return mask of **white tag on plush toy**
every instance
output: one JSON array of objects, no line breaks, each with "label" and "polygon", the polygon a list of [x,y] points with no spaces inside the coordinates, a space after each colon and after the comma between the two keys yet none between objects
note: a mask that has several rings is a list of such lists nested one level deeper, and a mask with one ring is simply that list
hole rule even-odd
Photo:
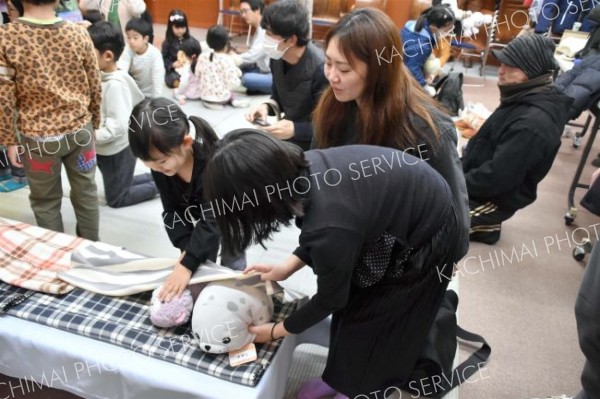
[{"label": "white tag on plush toy", "polygon": [[256,350],[254,343],[249,343],[243,347],[238,350],[229,352],[229,358],[230,366],[234,367],[243,364],[253,361],[257,359],[257,355]]}]

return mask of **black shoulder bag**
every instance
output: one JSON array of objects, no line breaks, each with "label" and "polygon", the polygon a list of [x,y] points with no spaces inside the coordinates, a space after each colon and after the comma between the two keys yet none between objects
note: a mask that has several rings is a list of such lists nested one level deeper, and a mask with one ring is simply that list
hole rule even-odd
[{"label": "black shoulder bag", "polygon": [[[440,398],[465,381],[482,368],[487,362],[492,350],[483,337],[464,330],[457,325],[456,311],[458,304],[458,295],[452,290],[447,290],[431,328],[422,353],[417,362],[413,371],[401,388],[410,393],[423,397]],[[457,339],[469,342],[481,344],[481,347],[472,354],[455,369],[451,369],[457,348]]]}]

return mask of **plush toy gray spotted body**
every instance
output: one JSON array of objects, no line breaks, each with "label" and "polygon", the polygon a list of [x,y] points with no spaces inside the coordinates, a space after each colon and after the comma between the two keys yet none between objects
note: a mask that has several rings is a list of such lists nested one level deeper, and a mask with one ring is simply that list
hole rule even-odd
[{"label": "plush toy gray spotted body", "polygon": [[200,348],[205,352],[218,354],[240,349],[254,340],[255,336],[248,331],[249,325],[258,325],[270,322],[273,314],[273,302],[266,292],[264,284],[252,285],[250,281],[238,280],[227,280],[222,282],[213,282],[203,289],[195,303],[192,315],[192,329]]}]

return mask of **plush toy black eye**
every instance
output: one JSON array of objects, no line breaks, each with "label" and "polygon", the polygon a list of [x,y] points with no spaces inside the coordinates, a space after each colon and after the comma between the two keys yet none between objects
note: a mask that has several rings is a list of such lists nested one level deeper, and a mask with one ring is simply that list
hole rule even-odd
[{"label": "plush toy black eye", "polygon": [[224,337],[226,338],[223,338],[222,342],[225,344],[227,344],[231,342],[231,339],[228,337]]}]

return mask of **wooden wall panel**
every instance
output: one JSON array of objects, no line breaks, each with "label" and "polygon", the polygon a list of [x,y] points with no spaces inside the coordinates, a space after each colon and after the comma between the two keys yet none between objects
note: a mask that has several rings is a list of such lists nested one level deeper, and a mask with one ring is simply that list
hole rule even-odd
[{"label": "wooden wall panel", "polygon": [[498,32],[497,37],[499,41],[507,43],[516,37],[524,26],[529,22],[528,9],[524,6],[522,0],[502,0],[500,8],[498,26]]},{"label": "wooden wall panel", "polygon": [[[156,23],[166,24],[168,15],[172,9],[179,8],[185,12],[189,19],[190,24],[196,27],[207,28],[216,23],[218,16],[218,0],[146,0],[147,5]],[[386,13],[391,17],[399,28],[403,26],[411,17],[411,12],[415,12],[416,7],[424,8],[431,0],[388,0],[386,9]],[[494,0],[472,0],[468,1],[464,1],[468,8],[475,10],[483,9],[488,11],[493,9]],[[523,10],[522,0],[503,0],[502,4],[508,13]],[[234,19],[234,26],[233,30],[236,31],[243,27],[244,22],[238,17]],[[224,0],[227,5],[231,0]],[[229,26],[229,19],[224,22]],[[353,0],[349,0],[349,4],[353,4]],[[509,35],[513,34],[512,30]]]},{"label": "wooden wall panel", "polygon": [[183,10],[186,14],[191,26],[207,28],[213,25],[217,22],[218,14],[218,0],[146,0],[147,6],[153,17],[154,23],[166,24],[169,12],[174,9],[178,8]]},{"label": "wooden wall panel", "polygon": [[410,3],[406,0],[388,0],[386,12],[392,19],[399,28],[403,27],[406,22],[409,18],[411,8],[409,5]]},{"label": "wooden wall panel", "polygon": [[[147,6],[154,19],[155,23],[166,24],[168,15],[172,9],[179,8],[185,12],[191,25],[196,27],[207,28],[216,23],[218,16],[218,0],[146,0]],[[392,18],[398,27],[402,27],[409,18],[411,8],[408,3],[409,0],[388,0],[386,11],[388,15]],[[243,21],[240,22],[240,18],[235,18],[233,30],[237,32],[239,25],[243,24]],[[224,22],[229,26],[229,19]],[[230,0],[225,0],[226,5]],[[270,3],[270,0],[265,3]]]}]

